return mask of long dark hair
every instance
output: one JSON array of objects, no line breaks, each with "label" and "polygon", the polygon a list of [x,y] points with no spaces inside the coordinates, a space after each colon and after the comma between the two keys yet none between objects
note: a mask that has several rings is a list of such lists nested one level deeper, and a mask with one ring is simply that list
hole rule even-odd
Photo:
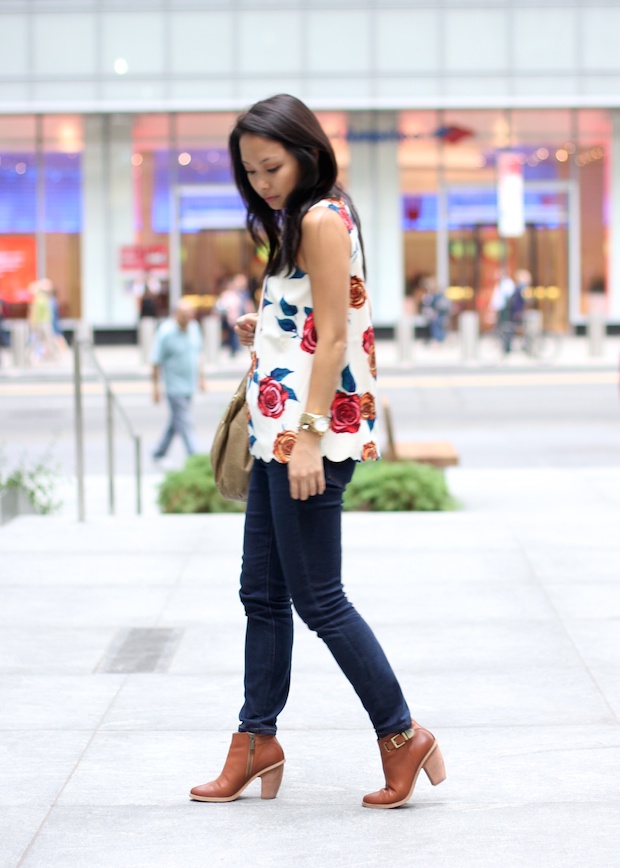
[{"label": "long dark hair", "polygon": [[[286,94],[280,94],[258,102],[239,116],[228,141],[235,182],[247,207],[247,229],[258,246],[267,240],[269,252],[265,273],[271,275],[284,271],[291,272],[296,266],[295,260],[301,239],[301,221],[311,206],[324,198],[344,199],[351,211],[360,235],[360,243],[363,247],[359,218],[350,199],[337,181],[338,167],[332,146],[314,113],[296,97]],[[243,165],[240,153],[240,139],[243,134],[251,134],[279,142],[298,162],[301,169],[299,183],[287,199],[285,211],[275,211],[253,190]]]}]

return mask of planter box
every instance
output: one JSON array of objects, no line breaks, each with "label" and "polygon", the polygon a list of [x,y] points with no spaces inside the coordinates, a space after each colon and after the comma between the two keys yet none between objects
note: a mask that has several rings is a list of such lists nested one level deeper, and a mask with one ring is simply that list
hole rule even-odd
[{"label": "planter box", "polygon": [[27,494],[24,489],[17,487],[0,490],[0,525],[4,524],[20,515],[40,514],[40,510],[36,506],[32,504]]}]

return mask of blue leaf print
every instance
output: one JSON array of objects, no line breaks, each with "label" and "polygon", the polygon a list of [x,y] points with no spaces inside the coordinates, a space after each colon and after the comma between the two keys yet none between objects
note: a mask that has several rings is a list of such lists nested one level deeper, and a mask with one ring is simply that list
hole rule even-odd
[{"label": "blue leaf print", "polygon": [[342,375],[342,386],[344,391],[350,394],[356,392],[356,382],[350,370],[350,368],[347,364],[347,367],[343,370]]},{"label": "blue leaf print", "polygon": [[278,382],[281,382],[286,376],[292,372],[290,369],[282,368],[276,368],[271,371],[270,376]]},{"label": "blue leaf print", "polygon": [[299,279],[305,276],[306,273],[298,267],[296,267],[295,271],[291,274],[289,279]]},{"label": "blue leaf print", "polygon": [[367,422],[370,430],[372,431],[374,427],[376,419],[368,419]]},{"label": "blue leaf print", "polygon": [[269,305],[273,304],[274,303],[265,296],[263,300],[263,308],[265,308]]},{"label": "blue leaf print", "polygon": [[297,331],[296,326],[294,321],[290,319],[276,319],[281,328],[286,332],[296,333]]},{"label": "blue leaf print", "polygon": [[289,398],[294,401],[298,401],[298,399],[294,391],[294,390],[289,387],[285,386],[284,388],[288,394]]},{"label": "blue leaf print", "polygon": [[287,303],[283,297],[280,302],[280,306],[284,314],[288,317],[294,316],[298,311],[297,306]]},{"label": "blue leaf print", "polygon": [[313,308],[309,307],[304,307],[304,311],[307,317],[310,313],[314,312],[313,311]]},{"label": "blue leaf print", "polygon": [[253,435],[249,437],[249,447],[251,448],[254,444],[255,443],[257,438]]}]

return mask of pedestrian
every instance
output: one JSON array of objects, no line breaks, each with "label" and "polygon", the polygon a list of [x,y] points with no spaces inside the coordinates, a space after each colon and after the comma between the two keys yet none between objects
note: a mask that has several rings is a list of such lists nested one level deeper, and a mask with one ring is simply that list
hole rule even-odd
[{"label": "pedestrian", "polygon": [[525,294],[531,283],[531,275],[528,270],[521,268],[516,271],[514,280],[506,275],[502,277],[495,288],[491,301],[491,308],[495,313],[498,331],[502,342],[503,352],[507,354],[511,352],[513,339],[522,327],[525,307],[526,303]]},{"label": "pedestrian", "polygon": [[191,416],[191,405],[197,382],[202,391],[206,387],[201,365],[202,340],[199,326],[194,317],[194,309],[189,301],[181,299],[173,315],[164,321],[157,330],[152,354],[152,371],[153,397],[156,404],[160,401],[160,370],[163,377],[164,387],[170,411],[170,418],[159,443],[152,456],[156,462],[165,457],[175,434],[180,435],[189,456],[197,451]]},{"label": "pedestrian", "polygon": [[53,340],[57,352],[62,354],[69,348],[63,333],[60,315],[60,310],[58,298],[58,290],[53,284],[49,293],[49,300],[51,311],[51,321]]},{"label": "pedestrian", "polygon": [[226,285],[217,300],[216,307],[220,314],[224,335],[223,345],[229,347],[231,356],[235,356],[240,349],[240,341],[235,329],[235,324],[242,315],[254,309],[249,296],[247,278],[242,274],[237,274],[227,280]]},{"label": "pedestrian", "polygon": [[444,779],[443,761],[434,736],[414,722],[394,672],[372,631],[345,596],[341,580],[341,514],[343,493],[357,461],[376,459],[375,410],[375,344],[364,274],[362,238],[355,206],[337,182],[338,169],[332,147],[316,117],[301,101],[287,94],[260,101],[239,117],[228,141],[235,180],[247,207],[247,225],[255,243],[268,238],[269,255],[259,312],[242,315],[236,327],[241,343],[252,348],[248,393],[250,449],[254,457],[246,512],[240,596],[246,612],[245,699],[223,771],[216,781],[192,788],[190,798],[207,802],[234,801],[251,781],[261,777],[262,798],[275,798],[283,775],[284,753],[276,738],[277,720],[289,693],[293,636],[292,604],[305,623],[322,638],[362,702],[375,729],[385,773],[385,787],[364,797],[365,807],[394,808],[408,801],[422,767],[435,785]]},{"label": "pedestrian", "polygon": [[421,312],[426,321],[429,332],[429,339],[441,343],[445,340],[447,324],[450,315],[451,305],[443,290],[439,288],[435,277],[431,275],[425,278],[423,285],[424,292],[421,304]]},{"label": "pedestrian", "polygon": [[54,358],[58,353],[53,331],[53,308],[51,300],[53,285],[49,278],[42,278],[30,284],[31,301],[29,306],[28,317],[32,350],[33,355],[36,360],[42,360]]}]

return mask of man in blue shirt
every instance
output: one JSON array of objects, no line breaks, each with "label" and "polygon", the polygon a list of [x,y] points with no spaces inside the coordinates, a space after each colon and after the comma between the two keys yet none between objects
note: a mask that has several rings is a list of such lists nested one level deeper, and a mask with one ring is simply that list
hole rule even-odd
[{"label": "man in blue shirt", "polygon": [[160,441],[153,454],[153,460],[164,459],[175,433],[181,437],[189,455],[196,453],[196,446],[190,413],[192,397],[198,380],[201,391],[206,387],[200,361],[202,342],[200,328],[194,317],[194,309],[188,301],[181,299],[173,315],[163,322],[157,330],[152,355],[152,365],[153,398],[156,404],[160,401],[159,375],[161,370],[166,395],[170,410],[170,419]]}]

